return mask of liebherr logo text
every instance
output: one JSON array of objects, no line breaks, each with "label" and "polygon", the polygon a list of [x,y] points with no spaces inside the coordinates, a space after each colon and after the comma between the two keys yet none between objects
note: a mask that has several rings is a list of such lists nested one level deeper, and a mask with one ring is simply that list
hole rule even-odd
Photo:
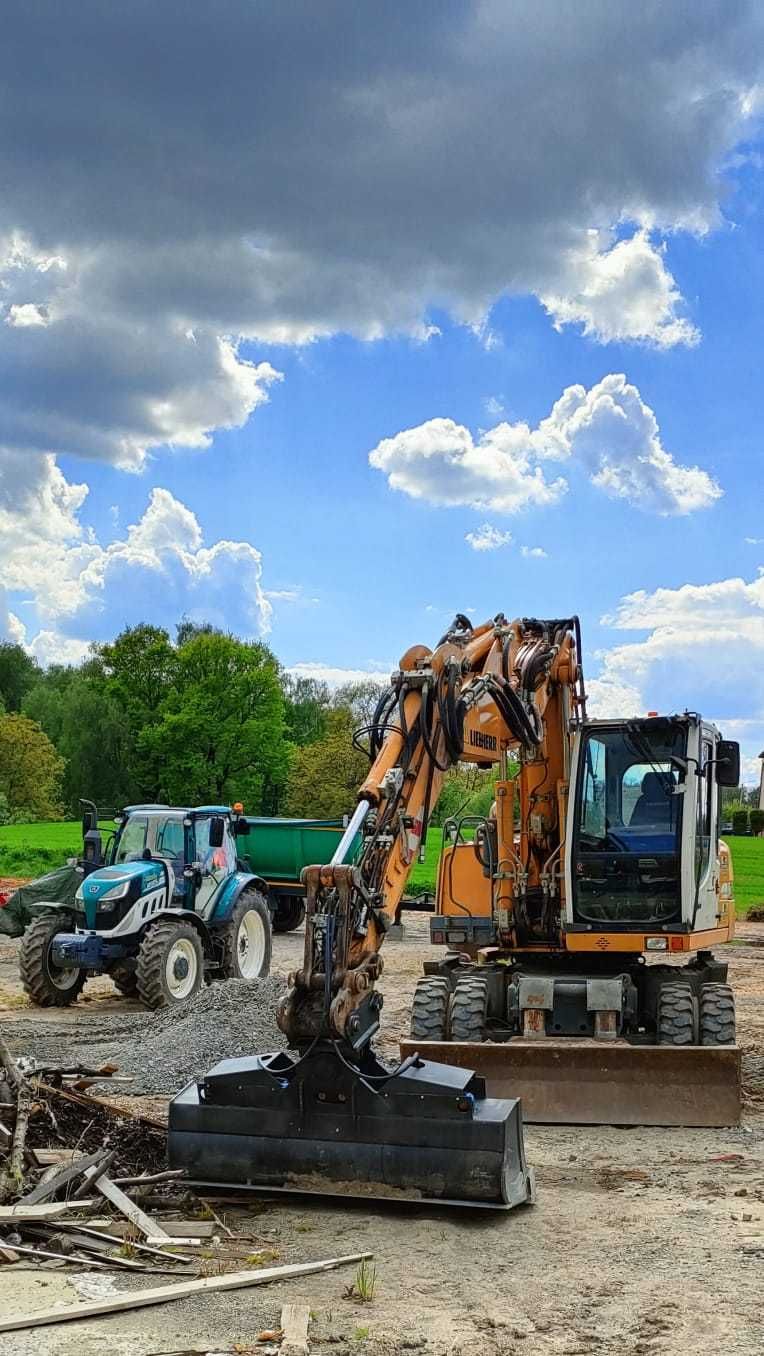
[{"label": "liebherr logo text", "polygon": [[496,751],[498,746],[497,736],[473,730],[469,731],[469,743],[474,747],[490,751]]}]

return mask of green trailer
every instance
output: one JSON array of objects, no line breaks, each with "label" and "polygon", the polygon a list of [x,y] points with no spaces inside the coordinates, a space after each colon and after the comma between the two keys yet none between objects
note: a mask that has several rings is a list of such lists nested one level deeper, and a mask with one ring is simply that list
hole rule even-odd
[{"label": "green trailer", "polygon": [[[247,869],[267,883],[269,902],[273,910],[273,927],[275,932],[287,932],[299,926],[304,917],[304,890],[300,877],[304,866],[328,863],[340,841],[348,819],[299,819],[254,817],[246,816],[248,831],[243,833],[239,830],[237,841],[238,856]],[[347,860],[352,861],[361,844],[360,833]]]}]

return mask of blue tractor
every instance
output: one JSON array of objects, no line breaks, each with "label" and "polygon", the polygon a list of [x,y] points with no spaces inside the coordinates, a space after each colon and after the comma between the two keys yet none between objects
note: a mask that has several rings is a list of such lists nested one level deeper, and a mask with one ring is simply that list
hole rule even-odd
[{"label": "blue tractor", "polygon": [[233,978],[254,979],[268,975],[271,957],[272,929],[265,882],[239,866],[236,839],[248,826],[236,807],[206,806],[191,809],[152,804],[128,806],[117,819],[117,828],[103,850],[95,807],[88,803],[83,822],[84,851],[80,864],[83,874],[72,905],[39,904],[40,916],[27,928],[20,948],[20,972],[25,991],[35,1006],[66,1006],[75,1001],[89,976],[108,974],[124,996],[137,996],[147,1008],[156,1009],[186,1003],[206,980]]}]

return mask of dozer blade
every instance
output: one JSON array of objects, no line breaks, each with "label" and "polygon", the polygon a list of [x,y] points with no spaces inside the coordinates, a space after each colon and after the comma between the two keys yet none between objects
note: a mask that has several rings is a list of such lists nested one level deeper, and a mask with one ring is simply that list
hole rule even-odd
[{"label": "dozer blade", "polygon": [[402,1057],[415,1053],[460,1068],[467,1066],[481,1075],[491,1097],[521,1097],[524,1119],[528,1123],[711,1127],[738,1125],[741,1113],[740,1055],[738,1047],[684,1047],[632,1045],[619,1041],[611,1043],[572,1039],[513,1040],[503,1043],[460,1043],[401,1041]]},{"label": "dozer blade", "polygon": [[533,1177],[525,1162],[521,1112],[518,1100],[487,1098],[483,1080],[468,1070],[440,1066],[412,1057],[391,1073],[368,1052],[354,1064],[331,1042],[315,1047],[299,1060],[282,1053],[221,1061],[201,1082],[189,1084],[170,1104],[168,1154],[171,1167],[185,1169],[194,1182],[379,1200],[506,1208],[533,1200]]}]

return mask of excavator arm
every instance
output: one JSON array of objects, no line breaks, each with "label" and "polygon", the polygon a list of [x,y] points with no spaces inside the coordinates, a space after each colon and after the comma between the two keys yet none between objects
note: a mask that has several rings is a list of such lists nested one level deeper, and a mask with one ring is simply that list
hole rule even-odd
[{"label": "excavator arm", "polygon": [[[497,794],[497,908],[507,914],[507,930],[515,926],[511,903],[532,886],[561,846],[559,786],[544,792],[546,782],[562,783],[567,776],[568,722],[583,699],[577,668],[578,619],[508,622],[502,614],[476,628],[460,614],[434,649],[415,645],[405,653],[388,691],[383,694],[367,733],[372,763],[345,834],[330,865],[305,868],[306,924],[303,966],[290,976],[290,990],[276,1012],[279,1026],[298,1049],[321,1037],[344,1040],[356,1051],[366,1046],[378,1027],[381,997],[374,988],[384,966],[380,952],[386,932],[397,917],[408,877],[422,847],[447,771],[461,761],[500,766]],[[521,851],[514,844],[514,787],[505,779],[508,752],[520,754]],[[360,834],[363,843],[353,865],[346,862]]]}]

